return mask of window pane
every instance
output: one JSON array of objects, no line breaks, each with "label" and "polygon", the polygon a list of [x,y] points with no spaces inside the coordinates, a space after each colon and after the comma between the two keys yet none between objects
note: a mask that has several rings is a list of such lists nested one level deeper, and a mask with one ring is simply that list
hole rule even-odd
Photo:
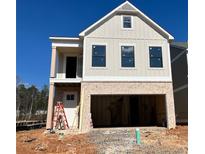
[{"label": "window pane", "polygon": [[106,47],[103,45],[93,45],[92,48],[92,66],[95,67],[104,67],[105,65],[106,51]]},{"label": "window pane", "polygon": [[92,46],[93,50],[93,56],[105,56],[105,46],[101,45],[94,45]]},{"label": "window pane", "polygon": [[73,94],[69,94],[66,96],[66,100],[74,100],[75,98]]},{"label": "window pane", "polygon": [[123,17],[124,21],[130,21],[131,19],[131,17],[127,16],[125,16]]},{"label": "window pane", "polygon": [[66,98],[66,100],[70,100],[70,95],[67,95]]},{"label": "window pane", "polygon": [[131,17],[123,17],[123,27],[126,28],[131,28]]},{"label": "window pane", "polygon": [[150,56],[153,57],[162,57],[162,53],[161,50],[162,52],[161,47],[151,47],[149,48],[150,52]]},{"label": "window pane", "polygon": [[122,67],[134,67],[134,58],[130,57],[129,58],[125,57],[123,57],[122,60]]},{"label": "window pane", "polygon": [[74,100],[74,95],[72,95],[74,94],[70,95],[70,99],[73,100]]},{"label": "window pane", "polygon": [[162,62],[161,58],[151,58],[150,61],[150,66],[153,67],[162,67]]},{"label": "window pane", "polygon": [[122,52],[122,56],[125,57],[134,57],[134,47],[132,46],[122,46],[121,48]]},{"label": "window pane", "polygon": [[121,53],[122,61],[121,66],[124,67],[134,67],[134,46],[121,46]]},{"label": "window pane", "polygon": [[101,56],[93,56],[92,61],[92,66],[103,67],[105,66],[105,57]]},{"label": "window pane", "polygon": [[131,23],[124,22],[124,26],[122,27],[127,28],[131,28]]},{"label": "window pane", "polygon": [[150,67],[163,67],[162,58],[162,48],[160,47],[149,47],[149,50],[150,54],[149,52],[150,56]]}]

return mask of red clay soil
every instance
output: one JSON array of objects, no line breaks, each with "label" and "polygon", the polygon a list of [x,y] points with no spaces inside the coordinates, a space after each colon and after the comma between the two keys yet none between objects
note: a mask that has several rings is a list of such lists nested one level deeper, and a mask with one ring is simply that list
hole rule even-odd
[{"label": "red clay soil", "polygon": [[[17,154],[36,154],[47,153],[52,154],[56,153],[65,154],[94,154],[107,148],[109,144],[106,138],[107,144],[103,143],[100,147],[103,149],[99,149],[99,145],[101,140],[106,140],[102,137],[106,137],[105,135],[94,134],[93,132],[95,142],[89,142],[91,138],[88,134],[68,135],[63,138],[64,139],[59,139],[59,134],[44,134],[45,128],[40,129],[27,131],[21,131],[16,133],[16,148]],[[161,131],[154,131],[151,133],[142,133],[142,139],[144,143],[146,152],[146,146],[149,145],[155,147],[154,151],[161,149],[169,147],[170,150],[175,149],[184,149],[179,153],[187,153],[188,149],[187,143],[188,143],[188,126],[177,126],[176,129],[167,130]],[[116,137],[112,133],[108,138]],[[156,140],[158,140],[160,144],[156,144]],[[120,139],[116,144],[120,144]],[[134,132],[131,137],[132,139],[134,136]],[[123,147],[127,145],[122,144]],[[116,146],[112,147],[116,149]],[[149,148],[152,150],[154,149]]]},{"label": "red clay soil", "polygon": [[48,153],[53,154],[51,153],[70,154],[76,154],[87,153],[91,154],[95,153],[96,149],[95,145],[93,145],[87,142],[87,137],[85,134],[75,135],[68,135],[63,138],[64,139],[59,140],[59,135],[55,134],[42,134],[45,130],[45,128],[41,129],[35,130],[16,132],[16,148],[17,154],[27,154]]}]

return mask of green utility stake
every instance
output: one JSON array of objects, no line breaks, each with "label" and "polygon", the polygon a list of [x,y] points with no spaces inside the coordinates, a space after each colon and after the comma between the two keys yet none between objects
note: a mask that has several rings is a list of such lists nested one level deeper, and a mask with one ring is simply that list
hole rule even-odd
[{"label": "green utility stake", "polygon": [[64,133],[59,133],[59,140],[62,140],[64,137]]},{"label": "green utility stake", "polygon": [[141,141],[140,136],[140,132],[139,128],[136,128],[135,132],[136,134],[136,142],[139,146],[141,143],[140,144]]}]

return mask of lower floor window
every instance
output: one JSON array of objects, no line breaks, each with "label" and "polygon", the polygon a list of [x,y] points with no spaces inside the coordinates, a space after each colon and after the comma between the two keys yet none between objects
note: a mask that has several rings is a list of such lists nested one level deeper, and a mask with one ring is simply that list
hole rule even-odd
[{"label": "lower floor window", "polygon": [[74,99],[74,94],[69,94],[66,96],[66,100],[74,100],[75,98]]}]

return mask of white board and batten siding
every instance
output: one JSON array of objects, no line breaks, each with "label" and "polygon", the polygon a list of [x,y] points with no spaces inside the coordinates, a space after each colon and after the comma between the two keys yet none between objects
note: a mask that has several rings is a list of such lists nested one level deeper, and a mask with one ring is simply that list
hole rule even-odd
[{"label": "white board and batten siding", "polygon": [[[131,80],[138,81],[171,81],[171,71],[170,62],[169,45],[168,40],[140,18],[134,14],[132,17],[133,24],[131,29],[122,29],[122,15],[117,14],[99,26],[95,28],[92,32],[88,33],[84,38],[84,71],[83,78],[85,81],[94,80],[108,80],[119,81],[117,80],[127,81]],[[97,45],[106,44],[106,68],[92,68],[92,45]],[[121,65],[121,45],[130,45],[134,46],[135,55],[135,67],[130,69],[122,68]],[[149,67],[149,46],[158,46],[162,47],[163,68],[155,69]]]}]

